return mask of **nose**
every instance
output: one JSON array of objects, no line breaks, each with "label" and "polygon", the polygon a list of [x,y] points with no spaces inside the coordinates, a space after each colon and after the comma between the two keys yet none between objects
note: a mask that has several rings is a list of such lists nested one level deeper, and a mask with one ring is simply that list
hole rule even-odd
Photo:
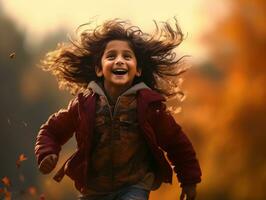
[{"label": "nose", "polygon": [[116,65],[123,65],[124,63],[124,59],[120,56],[118,56],[115,62]]}]

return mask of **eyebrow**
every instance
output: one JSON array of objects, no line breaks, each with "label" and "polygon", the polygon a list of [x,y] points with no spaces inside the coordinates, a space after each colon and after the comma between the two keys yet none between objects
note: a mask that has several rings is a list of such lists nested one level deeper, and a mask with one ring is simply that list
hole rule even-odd
[{"label": "eyebrow", "polygon": [[[123,53],[128,53],[133,54],[135,53],[131,50],[122,50]],[[110,49],[112,50],[107,50],[109,51],[105,52],[105,54],[109,53],[113,53],[118,52],[114,49]]]}]

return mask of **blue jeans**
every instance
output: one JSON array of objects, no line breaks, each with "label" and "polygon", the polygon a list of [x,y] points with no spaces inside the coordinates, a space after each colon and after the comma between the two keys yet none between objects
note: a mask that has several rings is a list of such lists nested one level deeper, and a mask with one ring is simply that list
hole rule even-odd
[{"label": "blue jeans", "polygon": [[148,200],[150,191],[133,186],[129,186],[111,194],[99,197],[89,197],[83,196],[79,197],[79,200]]}]

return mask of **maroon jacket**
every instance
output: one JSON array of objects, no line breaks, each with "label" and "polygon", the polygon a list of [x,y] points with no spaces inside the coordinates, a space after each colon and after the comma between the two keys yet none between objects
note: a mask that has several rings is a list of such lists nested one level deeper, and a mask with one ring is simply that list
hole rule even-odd
[{"label": "maroon jacket", "polygon": [[[173,167],[179,181],[182,185],[193,184],[197,183],[201,181],[201,170],[191,143],[174,119],[169,113],[165,111],[165,105],[161,102],[166,100],[160,95],[154,91],[147,89],[140,89],[137,95],[137,109],[138,121],[151,152],[154,156],[156,181],[159,186],[161,182],[172,183],[172,169],[169,163],[164,156],[165,151],[168,159]],[[38,135],[35,147],[35,153],[39,164],[46,155],[51,154],[59,154],[62,145],[66,143],[72,136],[74,131],[77,143],[77,150],[65,163],[63,167],[58,171],[54,178],[55,180],[60,181],[65,174],[74,180],[76,188],[82,193],[86,191],[87,175],[88,175],[89,157],[94,126],[96,98],[94,94],[89,92],[79,94],[77,98],[73,99],[69,104],[68,109],[62,109],[58,112],[52,115],[44,125],[42,125]]]}]

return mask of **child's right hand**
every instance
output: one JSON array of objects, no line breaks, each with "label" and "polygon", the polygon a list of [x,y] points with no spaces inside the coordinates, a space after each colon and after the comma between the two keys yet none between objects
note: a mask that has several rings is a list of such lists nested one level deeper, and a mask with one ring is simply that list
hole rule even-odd
[{"label": "child's right hand", "polygon": [[43,174],[47,174],[51,172],[55,167],[57,163],[58,159],[58,156],[55,154],[50,154],[48,155],[43,159],[39,165],[39,169]]},{"label": "child's right hand", "polygon": [[182,190],[180,198],[180,200],[195,200],[196,198],[196,184],[192,184],[190,185],[186,185],[182,186]]}]

